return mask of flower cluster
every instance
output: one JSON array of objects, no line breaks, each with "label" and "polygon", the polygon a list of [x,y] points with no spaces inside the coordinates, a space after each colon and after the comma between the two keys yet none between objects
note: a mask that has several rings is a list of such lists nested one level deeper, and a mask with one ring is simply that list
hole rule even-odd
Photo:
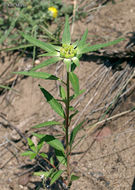
[{"label": "flower cluster", "polygon": [[48,10],[52,17],[55,18],[56,18],[58,14],[58,10],[54,7],[49,7]]},{"label": "flower cluster", "polygon": [[74,49],[73,45],[63,44],[60,50],[60,56],[63,58],[68,58],[66,59],[71,58],[72,58],[76,56],[77,52],[77,49]]}]

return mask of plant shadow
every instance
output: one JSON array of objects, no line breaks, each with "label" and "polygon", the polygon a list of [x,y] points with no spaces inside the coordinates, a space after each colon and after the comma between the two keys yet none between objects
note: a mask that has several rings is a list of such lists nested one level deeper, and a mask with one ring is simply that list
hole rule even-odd
[{"label": "plant shadow", "polygon": [[103,64],[107,67],[112,67],[112,69],[114,72],[119,70],[123,70],[125,67],[125,63],[129,65],[131,68],[135,67],[135,36],[135,32],[130,32],[131,35],[132,36],[128,37],[129,41],[124,48],[124,51],[123,51],[108,53],[106,51],[102,53],[103,52],[98,51],[92,52],[92,53],[88,55],[84,54],[83,55],[81,58],[82,61],[92,61],[96,63],[97,64]]},{"label": "plant shadow", "polygon": [[131,190],[135,190],[135,177],[132,184]]},{"label": "plant shadow", "polygon": [[[41,190],[39,189],[43,190],[45,186],[46,189],[53,190],[66,190],[66,188],[64,188],[64,184],[62,180],[63,179],[59,179],[52,185],[50,185],[50,179],[45,180],[44,184],[43,186],[43,182],[42,179],[39,179],[39,181],[33,180],[35,181],[32,181],[30,180],[27,187],[29,190],[33,190],[33,188],[31,188],[31,184],[33,187],[33,185],[35,186],[34,189],[37,190]],[[26,164],[22,166],[21,165],[21,169],[28,171],[28,173],[32,174],[33,176],[34,172],[47,171],[53,167],[49,165],[48,162],[47,162],[43,159],[41,157],[37,157],[36,160],[36,162],[32,164]],[[57,159],[56,158],[55,153],[52,147],[49,146],[49,149],[47,153],[46,153],[48,157],[48,160],[53,157],[54,164],[59,170],[58,164],[59,166],[59,163]]]}]

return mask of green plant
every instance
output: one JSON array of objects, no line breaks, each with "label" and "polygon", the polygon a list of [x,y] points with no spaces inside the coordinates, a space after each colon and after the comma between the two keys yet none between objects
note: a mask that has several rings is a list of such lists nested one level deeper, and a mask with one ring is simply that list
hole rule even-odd
[{"label": "green plant", "polygon": [[[60,24],[61,22],[61,16],[64,16],[67,12],[67,14],[71,15],[73,10],[73,6],[64,4],[59,0],[40,0],[42,1],[35,0],[29,1],[31,0],[10,0],[4,1],[0,0],[0,44],[3,44],[7,46],[16,45],[21,44],[26,42],[26,40],[20,36],[19,30],[24,31],[25,34],[28,34],[34,36],[40,36],[41,39],[44,35],[44,39],[45,38],[56,43],[59,43],[59,38],[61,26]],[[51,33],[50,29],[50,25],[55,22],[56,28]]]},{"label": "green plant", "polygon": [[[72,181],[76,180],[80,177],[74,175],[71,171],[70,158],[74,145],[75,139],[77,134],[80,130],[84,123],[84,121],[82,121],[72,129],[71,126],[71,122],[73,118],[78,112],[71,104],[71,101],[79,96],[84,91],[79,89],[79,80],[77,76],[74,72],[75,68],[79,66],[79,60],[82,54],[97,50],[108,46],[113,45],[123,40],[123,38],[112,41],[107,43],[90,46],[86,42],[87,35],[89,30],[86,30],[82,37],[80,41],[78,39],[75,43],[71,44],[70,28],[69,25],[68,16],[66,16],[65,26],[62,38],[62,46],[57,46],[47,43],[40,41],[33,37],[23,33],[20,34],[32,44],[41,48],[47,52],[47,53],[40,55],[43,56],[50,56],[54,57],[36,66],[29,71],[14,72],[14,74],[19,74],[47,80],[57,80],[61,82],[60,89],[60,99],[55,98],[45,89],[39,84],[39,87],[45,98],[52,108],[63,120],[63,122],[53,121],[47,121],[37,125],[33,128],[40,128],[53,125],[60,125],[63,130],[65,141],[64,145],[59,139],[52,135],[33,133],[32,135],[37,137],[39,140],[36,146],[33,141],[28,137],[28,143],[30,150],[27,151],[21,154],[24,156],[28,156],[32,159],[38,157],[42,157],[52,168],[46,171],[35,172],[35,175],[43,176],[43,181],[48,178],[50,178],[50,186],[57,181],[60,177],[68,190],[72,186]],[[48,73],[42,72],[37,72],[36,70],[59,61],[62,59],[66,68],[66,82],[56,76]],[[54,149],[56,157],[60,164],[56,165],[55,166],[53,158],[49,159],[47,155],[43,152],[41,152],[41,148],[43,147],[44,143],[48,144]],[[60,169],[60,165],[63,165],[64,169]],[[71,95],[71,91],[70,84],[73,90]]]}]

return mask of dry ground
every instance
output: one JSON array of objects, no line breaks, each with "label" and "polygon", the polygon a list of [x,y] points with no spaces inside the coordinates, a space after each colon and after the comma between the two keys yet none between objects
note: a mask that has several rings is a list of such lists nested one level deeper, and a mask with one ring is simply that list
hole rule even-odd
[{"label": "dry ground", "polygon": [[[126,44],[131,41],[135,30],[135,0],[117,0],[115,4],[109,2],[103,6],[97,5],[92,13],[92,8],[88,18],[74,23],[73,29],[73,40],[77,39],[88,27],[89,34],[88,39],[91,44],[99,43],[109,41],[124,36],[126,40],[112,47],[107,48],[98,52],[84,56],[80,62],[80,67],[76,71],[80,80],[80,87],[86,90],[84,95],[80,96],[78,100],[73,103],[80,111],[73,122],[73,126],[81,121],[85,118],[87,122],[77,137],[78,141],[82,136],[87,134],[81,143],[74,149],[74,153],[71,157],[71,162],[74,173],[80,176],[79,180],[73,183],[72,190],[135,190],[135,184],[134,182],[135,170],[135,112],[130,109],[135,106],[135,82],[134,55],[133,50],[126,49]],[[32,189],[36,190],[40,185],[40,179],[31,175],[34,170],[35,163],[26,158],[20,157],[20,152],[26,149],[25,142],[25,138],[30,136],[32,131],[30,126],[49,120],[55,119],[60,120],[45,101],[38,87],[39,83],[52,93],[56,98],[58,95],[58,84],[52,82],[28,78],[17,78],[17,75],[12,84],[17,93],[12,91],[1,93],[0,100],[0,182],[0,186],[2,190],[28,190]],[[13,54],[7,57],[4,53],[1,57],[1,62],[2,68],[0,72],[4,72],[9,63],[17,65],[16,70],[20,69],[22,70],[33,62],[29,59],[19,58]],[[56,65],[50,66],[44,70],[53,74],[63,75],[63,68],[60,63]],[[101,122],[95,127],[91,129],[90,125],[101,119],[106,110],[112,102],[112,107],[106,115],[104,119],[114,117],[105,122]],[[51,134],[61,133],[61,129],[57,126],[44,129],[44,133],[53,133]],[[45,151],[49,151],[48,146]],[[52,189],[58,189],[57,187]]]}]

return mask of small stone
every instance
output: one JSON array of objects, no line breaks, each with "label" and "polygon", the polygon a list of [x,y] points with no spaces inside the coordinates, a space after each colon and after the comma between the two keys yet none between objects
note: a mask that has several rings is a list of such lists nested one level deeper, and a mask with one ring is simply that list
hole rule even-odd
[{"label": "small stone", "polygon": [[14,129],[10,135],[10,139],[13,141],[19,141],[21,138],[19,134],[17,133],[15,129]]},{"label": "small stone", "polygon": [[21,185],[18,186],[22,189],[23,189],[23,186]]},{"label": "small stone", "polygon": [[31,140],[33,141],[33,142],[36,147],[38,143],[38,142],[37,138],[34,136],[33,135]]},{"label": "small stone", "polygon": [[35,64],[37,65],[40,64],[40,60],[35,60]]},{"label": "small stone", "polygon": [[19,176],[18,183],[19,185],[24,186],[25,186],[29,183],[30,179],[30,175],[28,174],[26,174],[24,175],[20,177]]},{"label": "small stone", "polygon": [[101,141],[102,140],[106,137],[110,136],[112,133],[111,129],[108,127],[104,127],[101,131],[97,131],[94,135],[94,137],[97,141]]}]

